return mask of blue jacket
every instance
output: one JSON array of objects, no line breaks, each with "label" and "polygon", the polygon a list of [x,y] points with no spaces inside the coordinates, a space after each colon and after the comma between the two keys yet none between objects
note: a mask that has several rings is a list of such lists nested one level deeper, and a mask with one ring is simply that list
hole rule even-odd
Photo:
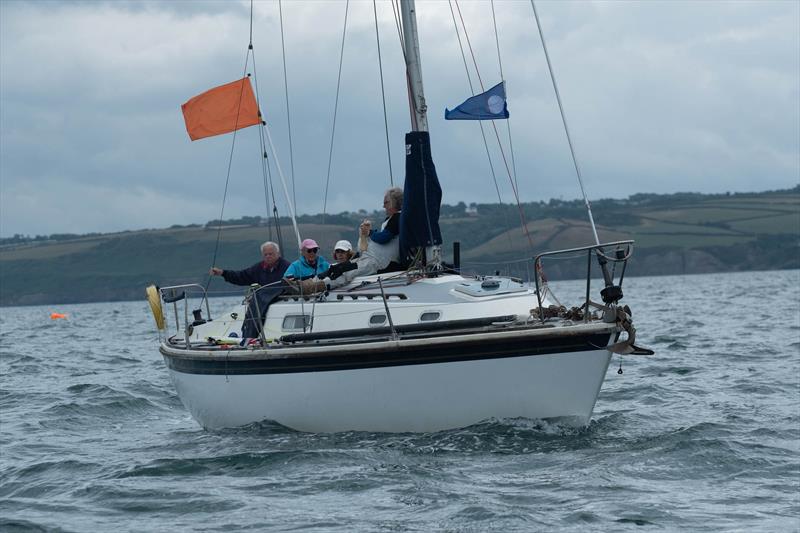
[{"label": "blue jacket", "polygon": [[381,230],[371,230],[369,236],[371,240],[379,244],[386,244],[399,234],[399,227],[400,213],[398,212],[385,219]]},{"label": "blue jacket", "polygon": [[230,270],[223,270],[222,276],[228,282],[237,285],[243,285],[248,286],[254,283],[261,285],[268,285],[272,283],[278,282],[284,277],[284,273],[290,265],[284,258],[279,258],[278,262],[271,268],[266,268],[263,262],[257,263],[246,269],[238,271]]},{"label": "blue jacket", "polygon": [[299,259],[290,264],[283,277],[292,277],[296,279],[306,279],[326,271],[330,268],[330,264],[323,256],[318,256],[315,267],[310,265],[305,258],[301,256]]}]

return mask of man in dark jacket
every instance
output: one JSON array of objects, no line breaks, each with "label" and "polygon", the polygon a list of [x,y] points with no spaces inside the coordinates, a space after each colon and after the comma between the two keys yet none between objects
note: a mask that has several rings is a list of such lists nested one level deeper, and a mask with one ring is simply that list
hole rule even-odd
[{"label": "man in dark jacket", "polygon": [[210,274],[213,275],[221,276],[228,282],[237,285],[249,286],[254,283],[261,285],[269,285],[280,281],[290,263],[281,257],[279,247],[276,243],[268,241],[261,245],[261,249],[263,260],[246,269],[237,271],[233,270],[226,270],[216,267],[211,267]]},{"label": "man in dark jacket", "polygon": [[[268,308],[274,299],[282,293],[284,287],[281,282],[283,276],[289,265],[287,261],[280,256],[280,249],[276,243],[268,241],[261,245],[261,249],[263,260],[241,271],[227,270],[216,267],[210,268],[210,274],[224,277],[227,282],[237,285],[249,286],[255,283],[267,287],[258,290],[250,302],[242,328],[242,338],[258,338]],[[258,321],[252,319],[259,316]]]}]

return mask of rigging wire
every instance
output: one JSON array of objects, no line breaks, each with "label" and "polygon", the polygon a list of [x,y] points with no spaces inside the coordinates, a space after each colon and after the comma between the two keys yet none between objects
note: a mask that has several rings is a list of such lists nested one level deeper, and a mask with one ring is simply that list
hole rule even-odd
[{"label": "rigging wire", "polygon": [[399,7],[396,0],[391,0],[396,29],[397,29],[399,41],[404,58],[405,60],[405,44],[402,29],[402,22],[401,17],[399,11]]},{"label": "rigging wire", "polygon": [[253,42],[253,0],[250,1],[250,27],[249,42],[248,49],[252,52],[253,70],[253,76],[255,87],[255,93],[257,106],[262,123],[258,129],[259,135],[260,153],[264,155],[260,157],[260,161],[265,197],[265,209],[267,217],[267,224],[269,241],[273,241],[273,237],[272,226],[270,220],[270,197],[272,198],[274,218],[276,232],[280,248],[282,245],[282,239],[280,227],[278,220],[278,214],[271,173],[263,130],[264,118],[261,112],[259,82],[257,71],[257,64]]},{"label": "rigging wire", "polygon": [[[264,134],[264,117],[262,116],[262,125],[258,128],[261,157],[261,166],[263,183],[265,195],[265,205],[267,216],[267,221],[269,240],[273,242],[272,224],[274,221],[279,247],[282,247],[282,238],[277,207],[272,178],[266,146],[266,142]],[[260,93],[259,89],[255,53],[254,49],[252,49],[253,59],[253,75],[255,83],[256,99],[260,114]],[[272,213],[273,222],[270,221],[270,197],[272,200]]]},{"label": "rigging wire", "polygon": [[[505,80],[501,56],[496,18],[494,4],[494,0],[491,0],[492,17],[494,30],[498,62],[501,80]],[[513,144],[510,124],[511,122],[510,118],[505,120],[507,128],[509,147],[511,158],[514,182],[518,190],[519,188],[515,158],[515,153],[513,148]]]},{"label": "rigging wire", "polygon": [[338,108],[340,89],[342,69],[349,9],[349,0],[347,0],[345,8],[344,21],[338,70],[336,92],[331,134],[329,153],[323,203],[323,218],[322,223],[325,224],[325,216],[327,212],[327,203],[334,145]]},{"label": "rigging wire", "polygon": [[[240,113],[242,98],[244,90],[244,82],[241,83],[240,95],[237,110],[236,119],[233,132],[228,164],[227,167],[226,178],[220,212],[214,250],[211,265],[215,266],[218,253],[222,228],[222,223],[227,195],[230,179],[233,157],[238,129],[238,124]],[[248,68],[251,52],[250,45],[247,50],[243,71],[242,78],[247,77],[247,66]],[[209,273],[204,289],[207,290],[213,276]]]},{"label": "rigging wire", "polygon": [[[533,241],[527,226],[524,213],[520,201],[518,191],[515,185],[505,154],[496,124],[494,120],[491,121],[502,157],[509,179],[516,202],[523,231],[527,238],[531,253],[533,253],[534,249]],[[475,56],[458,2],[458,0],[454,0],[456,8],[459,14],[464,31],[465,37],[481,87],[482,91],[485,91],[481,76],[480,75]]]},{"label": "rigging wire", "polygon": [[381,85],[381,91],[383,110],[387,151],[388,164],[389,170],[390,186],[394,187],[390,145],[388,122],[384,84],[379,30],[376,4],[376,0],[373,0],[373,9],[375,24],[378,60]]},{"label": "rigging wire", "polygon": [[[453,9],[452,1],[448,1],[454,26],[461,53],[466,75],[472,96],[476,94],[474,88],[462,42],[458,26]],[[493,181],[497,194],[499,203],[502,207],[503,203],[495,170],[482,121],[477,121],[480,129]],[[510,223],[508,219],[508,214],[501,208],[503,215],[505,226],[510,228]],[[513,249],[513,241],[510,233],[506,232],[509,243],[509,249]]]},{"label": "rigging wire", "polygon": [[278,0],[280,28],[284,81],[287,121],[288,134],[290,158],[290,168],[292,184],[292,203],[293,211],[296,212],[296,197],[295,174],[293,152],[292,132],[291,127],[290,111],[288,85],[285,48],[284,29],[282,13],[282,0]]},{"label": "rigging wire", "polygon": [[600,245],[600,242],[591,210],[591,206],[585,191],[580,170],[569,131],[560,95],[549,56],[543,33],[534,0],[530,0],[543,48],[551,79],[558,104],[573,162],[580,188],[584,199],[596,244]]},{"label": "rigging wire", "polygon": [[[297,223],[292,201],[287,189],[286,183],[271,136],[268,125],[261,115],[261,128],[259,128],[259,139],[261,143],[261,147],[265,161],[267,158],[267,152],[264,134],[266,132],[266,140],[274,156],[274,160],[278,174],[283,188],[295,235],[299,246],[301,241],[299,230]],[[272,192],[273,204],[273,218],[275,222],[279,247],[283,248],[279,217],[273,188]],[[271,173],[269,179],[272,188]],[[252,43],[250,43],[249,50],[252,50]],[[251,17],[252,15],[252,0],[251,1]],[[267,170],[269,168],[267,160]],[[256,87],[258,85],[256,79]],[[255,63],[255,56],[253,60]]]},{"label": "rigging wire", "polygon": [[[464,66],[471,94],[476,95],[467,62],[460,34],[452,5],[452,1],[449,1],[449,5],[454,26],[461,53]],[[491,156],[484,128],[482,121],[477,121],[480,128],[493,181],[497,194],[499,203],[503,204],[494,166]]]}]

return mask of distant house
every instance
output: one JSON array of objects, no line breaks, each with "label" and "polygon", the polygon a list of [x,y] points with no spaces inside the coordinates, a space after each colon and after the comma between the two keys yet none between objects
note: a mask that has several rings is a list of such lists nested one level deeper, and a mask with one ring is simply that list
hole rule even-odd
[{"label": "distant house", "polygon": [[478,216],[478,209],[477,204],[473,203],[471,204],[465,208],[465,214],[468,216],[474,217]]}]

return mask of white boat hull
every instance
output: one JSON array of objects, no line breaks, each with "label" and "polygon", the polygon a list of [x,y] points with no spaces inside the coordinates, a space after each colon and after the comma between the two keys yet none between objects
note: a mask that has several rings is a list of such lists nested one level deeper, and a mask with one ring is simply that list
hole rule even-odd
[{"label": "white boat hull", "polygon": [[201,425],[209,429],[241,426],[258,421],[271,420],[300,431],[331,432],[351,430],[393,432],[427,432],[467,426],[492,418],[526,417],[534,419],[567,417],[572,423],[585,424],[590,418],[612,354],[604,349],[593,350],[435,363],[324,371],[260,374],[196,374],[170,370],[171,379],[184,405]]}]

